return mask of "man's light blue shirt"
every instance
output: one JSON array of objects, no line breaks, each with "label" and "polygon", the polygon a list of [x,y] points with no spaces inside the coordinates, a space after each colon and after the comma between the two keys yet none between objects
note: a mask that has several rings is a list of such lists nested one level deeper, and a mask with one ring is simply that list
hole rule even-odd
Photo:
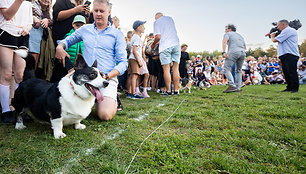
[{"label": "man's light blue shirt", "polygon": [[89,24],[85,25],[78,29],[73,33],[69,36],[60,42],[65,44],[66,49],[78,42],[83,41],[84,47],[83,55],[87,64],[91,66],[96,59],[98,63],[98,68],[102,73],[106,74],[115,69],[122,75],[126,71],[128,64],[127,59],[126,44],[123,33],[110,25],[110,22],[106,28],[99,32],[96,27],[94,22],[93,24]]},{"label": "man's light blue shirt", "polygon": [[295,29],[288,26],[276,37],[275,38],[278,42],[278,57],[279,57],[285,54],[289,54],[288,53],[296,56],[300,56],[299,52],[298,43],[298,37],[297,32]]}]

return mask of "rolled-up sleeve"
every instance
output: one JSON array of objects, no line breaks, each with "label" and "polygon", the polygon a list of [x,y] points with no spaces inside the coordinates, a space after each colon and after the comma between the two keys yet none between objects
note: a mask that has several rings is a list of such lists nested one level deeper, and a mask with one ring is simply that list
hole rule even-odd
[{"label": "rolled-up sleeve", "polygon": [[127,56],[126,47],[126,43],[123,34],[120,32],[119,32],[116,38],[115,50],[116,62],[119,63],[115,66],[114,70],[115,68],[119,73],[119,75],[125,74],[124,73],[127,69],[128,65]]},{"label": "rolled-up sleeve", "polygon": [[287,29],[283,30],[277,37],[274,38],[279,42],[282,43],[283,42],[291,36],[291,32],[290,34],[289,30],[285,30]]},{"label": "rolled-up sleeve", "polygon": [[73,33],[71,35],[60,41],[58,42],[61,43],[65,44],[65,49],[67,50],[70,46],[75,44],[81,41],[82,41],[82,34],[81,34],[84,28],[82,27],[78,29]]}]

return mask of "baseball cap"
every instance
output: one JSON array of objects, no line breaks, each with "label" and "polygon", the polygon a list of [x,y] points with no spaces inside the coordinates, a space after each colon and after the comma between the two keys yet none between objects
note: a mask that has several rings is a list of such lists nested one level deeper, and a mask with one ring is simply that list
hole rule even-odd
[{"label": "baseball cap", "polygon": [[84,16],[80,15],[76,15],[74,18],[73,23],[79,22],[82,23],[86,24],[86,20]]},{"label": "baseball cap", "polygon": [[202,57],[199,55],[197,55],[197,57]]},{"label": "baseball cap", "polygon": [[134,22],[133,25],[133,29],[135,30],[141,25],[146,23],[146,21],[140,21],[138,20]]}]

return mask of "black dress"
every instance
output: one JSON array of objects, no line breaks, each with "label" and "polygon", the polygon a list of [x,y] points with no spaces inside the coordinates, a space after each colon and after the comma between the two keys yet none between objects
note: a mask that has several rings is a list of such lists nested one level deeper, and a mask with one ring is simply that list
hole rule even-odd
[{"label": "black dress", "polygon": [[187,52],[181,52],[181,55],[179,67],[180,77],[183,78],[188,78],[187,70],[186,65],[186,61],[189,60],[190,60],[189,55]]}]

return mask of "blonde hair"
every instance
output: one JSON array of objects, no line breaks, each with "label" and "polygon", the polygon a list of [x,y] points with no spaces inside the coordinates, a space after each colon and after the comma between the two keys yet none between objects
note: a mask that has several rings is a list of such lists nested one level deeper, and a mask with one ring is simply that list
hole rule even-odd
[{"label": "blonde hair", "polygon": [[182,48],[186,46],[187,47],[189,46],[186,44],[182,44],[181,47]]}]

